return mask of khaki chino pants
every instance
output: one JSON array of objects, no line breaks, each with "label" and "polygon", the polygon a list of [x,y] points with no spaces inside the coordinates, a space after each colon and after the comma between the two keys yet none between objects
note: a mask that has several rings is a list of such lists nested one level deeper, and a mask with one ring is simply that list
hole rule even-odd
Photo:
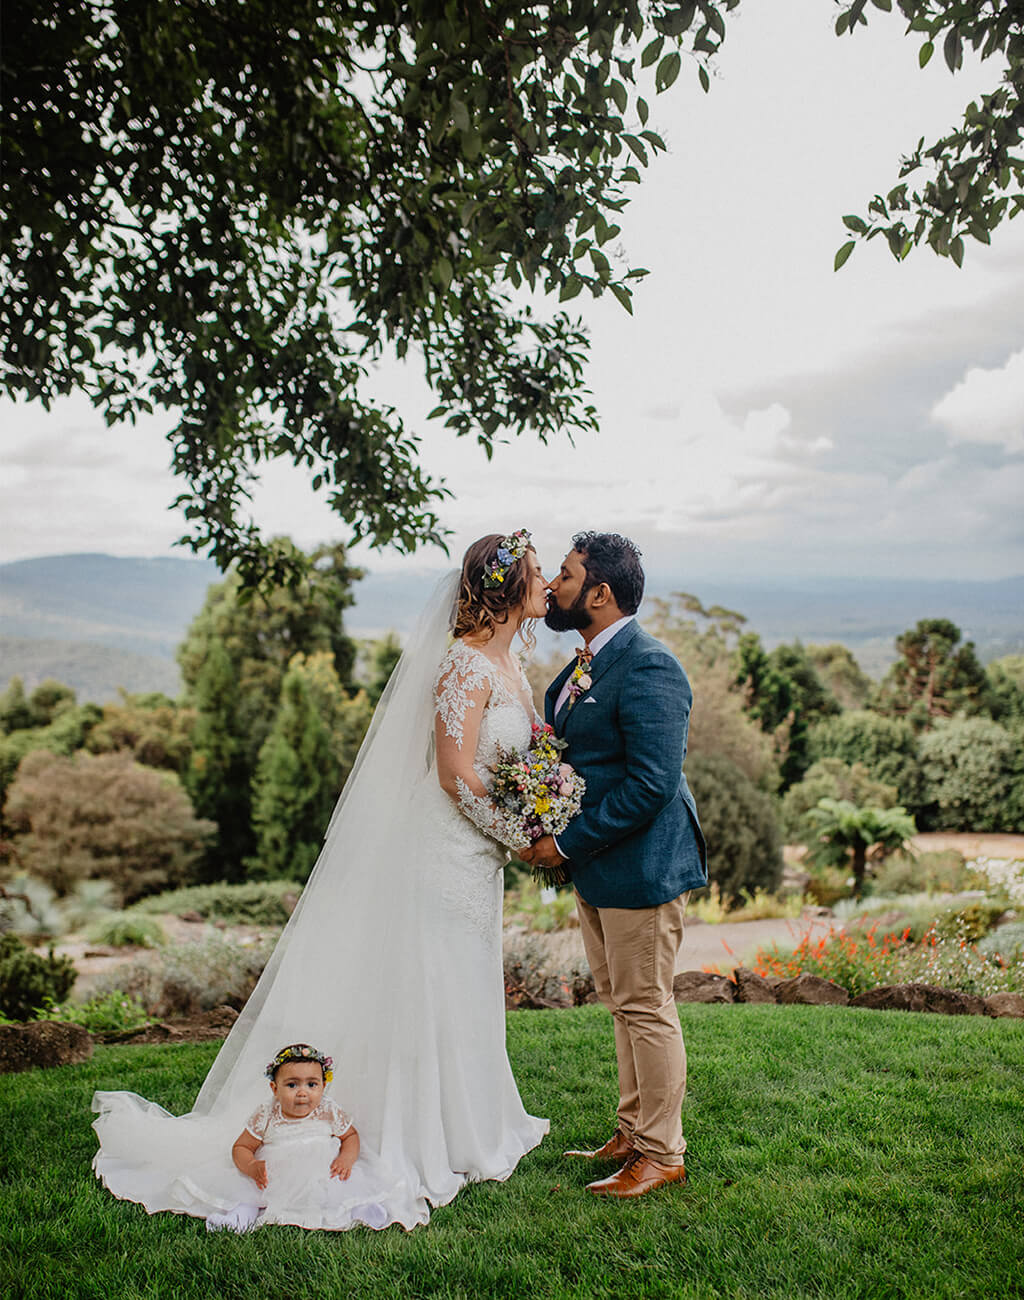
[{"label": "khaki chino pants", "polygon": [[673,992],[675,964],[683,936],[687,894],[654,907],[633,909],[592,907],[575,892],[586,954],[595,982],[597,996],[612,1014],[618,1067],[619,1092],[618,1121],[620,1129],[641,1154],[665,1166],[682,1165],[686,1145],[681,1126],[681,1109],[686,1083],[685,1049]]}]

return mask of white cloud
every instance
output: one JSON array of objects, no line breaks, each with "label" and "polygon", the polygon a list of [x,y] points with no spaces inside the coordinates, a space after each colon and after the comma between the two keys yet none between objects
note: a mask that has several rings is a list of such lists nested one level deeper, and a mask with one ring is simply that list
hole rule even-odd
[{"label": "white cloud", "polygon": [[1024,348],[1010,356],[1003,367],[995,369],[969,368],[962,380],[932,408],[932,418],[946,429],[951,443],[965,442],[1000,445],[1009,453],[1024,452]]}]

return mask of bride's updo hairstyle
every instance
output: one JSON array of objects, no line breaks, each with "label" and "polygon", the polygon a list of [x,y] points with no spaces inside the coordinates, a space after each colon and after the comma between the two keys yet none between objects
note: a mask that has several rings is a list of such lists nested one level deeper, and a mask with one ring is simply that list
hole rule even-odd
[{"label": "bride's updo hairstyle", "polygon": [[[489,640],[494,634],[496,626],[506,624],[512,611],[522,605],[527,595],[530,573],[526,558],[534,551],[528,540],[529,534],[521,533],[510,538],[497,534],[486,535],[471,545],[464,556],[453,630],[454,637],[475,637]],[[505,564],[499,554],[500,549],[507,555],[506,545],[517,536],[526,537],[526,545],[521,556]],[[496,573],[503,573],[502,581],[495,581]]]}]

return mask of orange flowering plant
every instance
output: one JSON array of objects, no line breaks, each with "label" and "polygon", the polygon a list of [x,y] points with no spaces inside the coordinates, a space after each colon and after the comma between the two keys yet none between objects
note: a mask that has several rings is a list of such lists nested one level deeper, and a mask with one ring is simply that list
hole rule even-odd
[{"label": "orange flowering plant", "polygon": [[877,925],[859,935],[831,927],[827,934],[815,940],[809,932],[793,950],[780,949],[778,944],[758,949],[753,968],[759,975],[789,979],[803,972],[819,975],[846,988],[852,996],[882,985],[911,982],[921,982],[983,995],[1004,991],[1024,991],[1024,959],[1007,962],[998,957],[986,957],[961,933],[943,937],[933,925],[918,943],[909,942],[910,926],[898,934],[890,932],[879,935]]}]

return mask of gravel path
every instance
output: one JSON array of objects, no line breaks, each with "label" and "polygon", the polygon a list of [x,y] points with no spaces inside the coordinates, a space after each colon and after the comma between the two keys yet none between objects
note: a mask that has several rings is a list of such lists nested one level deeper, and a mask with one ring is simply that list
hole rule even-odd
[{"label": "gravel path", "polygon": [[[676,972],[702,969],[706,966],[716,967],[724,974],[739,965],[750,965],[758,948],[777,942],[780,946],[795,947],[806,934],[811,933],[815,940],[827,934],[830,926],[839,927],[834,918],[771,919],[715,924],[701,923],[691,918],[687,920],[684,941],[677,961]],[[549,934],[534,934],[529,937],[546,950],[552,965],[569,967],[583,958],[582,936],[577,928]]]}]

